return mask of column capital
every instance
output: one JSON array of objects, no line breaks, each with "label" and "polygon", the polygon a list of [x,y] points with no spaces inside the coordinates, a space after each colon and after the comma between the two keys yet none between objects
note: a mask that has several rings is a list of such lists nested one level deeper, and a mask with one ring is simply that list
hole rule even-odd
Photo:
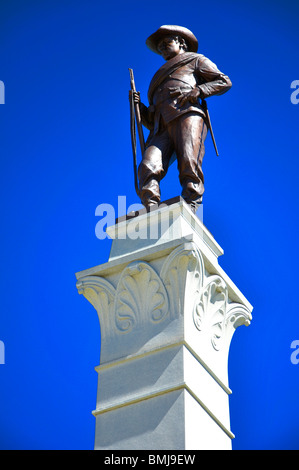
[{"label": "column capital", "polygon": [[[233,436],[230,427],[228,396],[231,392],[228,379],[228,355],[232,337],[237,327],[250,325],[252,306],[219,265],[218,258],[224,253],[211,234],[180,198],[169,206],[158,207],[150,216],[146,210],[131,217],[125,217],[106,231],[114,238],[108,262],[80,272],[76,274],[78,291],[93,305],[98,314],[101,330],[101,343],[100,364],[96,369],[99,375],[97,406],[93,413],[96,418],[96,449],[230,449]],[[156,238],[148,235],[159,234]]]}]

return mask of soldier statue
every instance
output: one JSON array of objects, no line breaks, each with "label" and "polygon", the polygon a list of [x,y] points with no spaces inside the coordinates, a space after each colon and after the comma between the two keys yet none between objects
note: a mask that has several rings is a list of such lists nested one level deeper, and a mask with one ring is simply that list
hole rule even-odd
[{"label": "soldier statue", "polygon": [[209,97],[227,92],[232,86],[230,79],[218,69],[216,65],[203,55],[197,53],[198,47],[198,40],[191,31],[184,27],[172,25],[163,25],[146,40],[146,45],[154,52],[162,56],[166,61],[155,74],[150,83],[148,93],[148,107],[140,101],[140,93],[135,90],[131,91],[130,95],[135,105],[139,107],[141,122],[150,132],[146,142],[141,162],[138,169],[139,193],[142,204],[146,207],[160,203],[160,182],[167,172],[171,160],[175,156],[177,160],[179,179],[182,189],[182,197],[191,207],[194,213],[201,202],[204,191],[204,177],[202,169],[202,163],[205,150],[204,144],[207,132],[211,128],[205,100]]}]

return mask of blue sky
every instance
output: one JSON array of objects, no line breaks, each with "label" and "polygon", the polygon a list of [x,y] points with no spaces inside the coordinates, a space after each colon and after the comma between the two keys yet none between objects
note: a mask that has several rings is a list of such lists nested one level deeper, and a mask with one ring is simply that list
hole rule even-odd
[{"label": "blue sky", "polygon": [[[209,99],[209,106],[220,157],[215,156],[210,136],[206,139],[206,153],[203,166],[206,181],[204,199],[204,223],[225,251],[218,262],[254,306],[252,325],[238,328],[233,338],[229,360],[231,427],[235,435],[233,449],[299,449],[299,366],[291,362],[291,343],[299,338],[297,303],[298,221],[298,140],[299,106],[291,102],[291,82],[299,80],[298,59],[298,1],[229,1],[200,2],[192,0],[185,6],[181,1],[119,2],[81,1],[10,1],[0,3],[0,79],[5,83],[5,104],[0,106],[1,272],[0,276],[1,294],[0,339],[5,344],[5,364],[0,364],[0,449],[93,449],[95,418],[90,414],[96,403],[97,376],[94,367],[99,363],[100,327],[95,309],[76,291],[75,272],[107,262],[111,242],[95,237],[96,207],[103,203],[117,204],[118,195],[126,196],[127,205],[138,202],[134,189],[129,124],[129,67],[134,69],[136,84],[145,103],[149,80],[164,61],[145,47],[145,39],[162,24],[178,24],[190,28],[199,39],[199,51],[215,62],[232,80],[233,87],[226,95]],[[174,164],[162,184],[162,200],[181,194]]]}]

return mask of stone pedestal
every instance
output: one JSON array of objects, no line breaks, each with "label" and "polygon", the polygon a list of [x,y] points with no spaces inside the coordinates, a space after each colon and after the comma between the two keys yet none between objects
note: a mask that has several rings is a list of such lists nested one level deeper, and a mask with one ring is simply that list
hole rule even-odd
[{"label": "stone pedestal", "polygon": [[135,217],[119,219],[115,225],[106,230],[113,240],[109,261],[102,265],[77,273],[77,288],[95,308],[98,313],[101,329],[101,344],[100,365],[95,368],[98,373],[98,391],[96,408],[93,412],[96,419],[95,449],[128,450],[165,450],[230,449],[233,435],[230,429],[229,404],[229,389],[227,368],[229,348],[234,331],[240,325],[250,325],[252,307],[242,294],[218,264],[218,258],[224,252],[203,224],[182,199],[179,198],[170,205],[163,205],[152,212],[142,211]]}]

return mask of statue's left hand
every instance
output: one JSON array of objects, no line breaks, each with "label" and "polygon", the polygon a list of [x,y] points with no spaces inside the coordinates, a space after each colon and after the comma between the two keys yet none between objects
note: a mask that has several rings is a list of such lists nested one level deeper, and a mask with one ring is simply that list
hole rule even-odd
[{"label": "statue's left hand", "polygon": [[200,97],[200,93],[199,89],[195,87],[189,92],[180,94],[177,98],[177,102],[180,107],[182,106],[188,101],[194,104],[198,102],[198,98]]}]

